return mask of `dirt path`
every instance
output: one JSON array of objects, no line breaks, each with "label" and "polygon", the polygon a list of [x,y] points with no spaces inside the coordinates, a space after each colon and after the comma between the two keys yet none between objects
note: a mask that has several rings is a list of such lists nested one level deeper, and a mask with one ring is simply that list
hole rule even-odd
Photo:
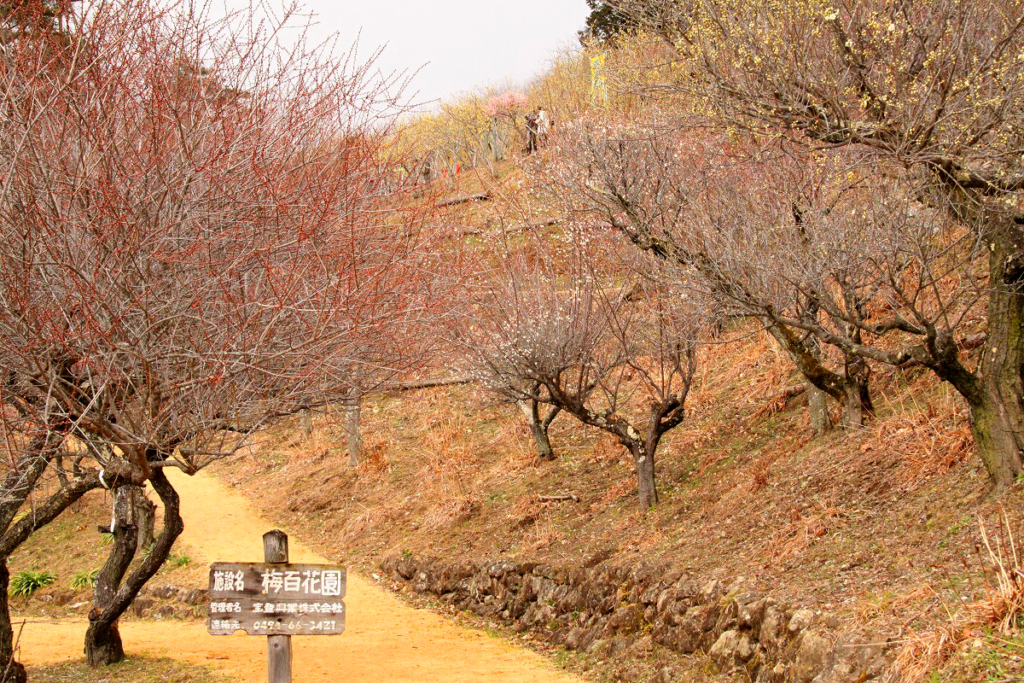
[{"label": "dirt path", "polygon": [[[346,632],[341,636],[293,637],[294,680],[298,683],[324,683],[345,680],[350,683],[442,683],[581,683],[581,679],[560,671],[540,655],[475,631],[463,629],[428,611],[413,609],[355,574],[348,575]],[[182,495],[182,513],[187,527],[182,539],[203,565],[215,561],[263,561],[261,535],[272,528],[243,497],[206,473],[191,478],[171,471],[169,476]],[[266,680],[266,639],[255,636],[207,636],[204,623],[162,622],[133,620],[121,624],[127,653],[174,657],[220,670],[248,683]],[[83,622],[34,622],[27,623],[21,639],[21,660],[30,666],[81,658]],[[294,538],[290,539],[290,557],[292,562],[327,562]]]}]

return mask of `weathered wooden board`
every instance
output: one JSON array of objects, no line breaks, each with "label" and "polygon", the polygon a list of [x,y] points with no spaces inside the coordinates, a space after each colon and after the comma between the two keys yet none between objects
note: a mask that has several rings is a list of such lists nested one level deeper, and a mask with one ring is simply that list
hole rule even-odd
[{"label": "weathered wooden board", "polygon": [[345,624],[345,608],[343,600],[346,588],[346,572],[344,567],[329,565],[253,563],[216,563],[211,565],[208,631],[214,635],[229,635],[240,630],[252,635],[330,635],[343,633]]}]

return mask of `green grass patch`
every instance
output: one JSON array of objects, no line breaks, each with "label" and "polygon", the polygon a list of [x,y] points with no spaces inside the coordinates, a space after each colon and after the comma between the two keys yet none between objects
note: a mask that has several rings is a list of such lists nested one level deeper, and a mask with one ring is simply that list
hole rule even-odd
[{"label": "green grass patch", "polygon": [[932,672],[927,683],[1005,683],[1011,681],[1024,681],[1024,635],[1002,636],[991,633],[987,633],[966,642],[957,656],[941,671]]},{"label": "green grass patch", "polygon": [[91,570],[78,572],[71,578],[70,587],[74,590],[78,590],[88,588],[95,585],[98,575],[100,569],[95,569]]},{"label": "green grass patch", "polygon": [[30,595],[43,588],[52,584],[56,581],[57,577],[54,573],[44,570],[40,571],[28,570],[24,570],[15,573],[10,579],[9,588],[10,595],[16,597],[25,597]]}]

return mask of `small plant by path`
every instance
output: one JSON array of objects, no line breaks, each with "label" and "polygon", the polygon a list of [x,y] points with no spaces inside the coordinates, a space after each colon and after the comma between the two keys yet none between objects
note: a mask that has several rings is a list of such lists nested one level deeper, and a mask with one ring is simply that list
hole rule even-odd
[{"label": "small plant by path", "polygon": [[70,587],[75,590],[83,589],[95,585],[99,570],[97,569],[90,570],[77,572],[72,578],[70,583]]},{"label": "small plant by path", "polygon": [[52,584],[56,581],[57,576],[51,572],[44,570],[40,571],[28,570],[16,572],[11,578],[9,588],[10,595],[17,597],[27,597],[34,593],[38,590]]},{"label": "small plant by path", "polygon": [[182,553],[172,554],[168,561],[170,565],[175,568],[188,566],[192,563],[192,559],[189,555]]}]

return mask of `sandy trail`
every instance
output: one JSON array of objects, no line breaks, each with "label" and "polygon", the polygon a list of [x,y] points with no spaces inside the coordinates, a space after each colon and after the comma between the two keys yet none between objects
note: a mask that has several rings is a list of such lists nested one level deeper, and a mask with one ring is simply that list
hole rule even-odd
[{"label": "sandy trail", "polygon": [[[412,608],[352,572],[348,575],[346,631],[343,635],[293,637],[293,670],[295,683],[337,682],[450,683],[581,683],[581,679],[562,672],[538,654],[484,634],[456,626],[438,615]],[[263,561],[262,534],[273,527],[239,494],[204,472],[191,478],[171,470],[168,475],[182,496],[182,513],[186,527],[182,540],[195,552],[195,560],[206,564],[215,561]],[[169,657],[209,666],[248,683],[266,679],[266,639],[259,636],[209,636],[203,623],[165,622],[130,620],[121,624],[126,653]],[[20,642],[21,660],[30,666],[82,658],[83,621],[31,621],[26,626]],[[323,563],[327,561],[294,538],[290,538],[290,561]]]}]

